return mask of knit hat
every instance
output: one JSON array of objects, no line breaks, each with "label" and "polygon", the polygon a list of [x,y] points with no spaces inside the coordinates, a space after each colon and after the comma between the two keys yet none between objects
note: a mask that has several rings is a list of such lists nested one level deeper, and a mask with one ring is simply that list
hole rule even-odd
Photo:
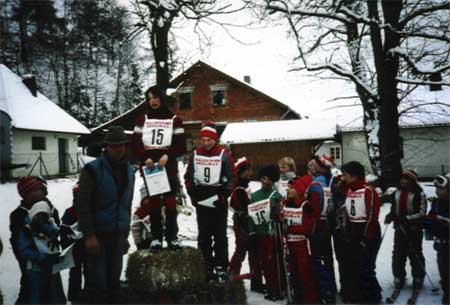
[{"label": "knit hat", "polygon": [[111,125],[108,129],[103,141],[105,144],[109,144],[116,145],[124,144],[128,143],[128,138],[126,135],[122,126],[115,125]]},{"label": "knit hat", "polygon": [[200,132],[200,138],[205,137],[211,138],[212,139],[217,142],[218,138],[216,127],[214,122],[212,121],[207,121],[202,124],[202,128]]},{"label": "knit hat", "polygon": [[309,175],[305,175],[295,180],[291,185],[291,187],[295,189],[298,194],[301,195],[305,196],[307,189],[311,183],[312,181],[312,177]]},{"label": "knit hat", "polygon": [[308,168],[310,169],[312,173],[316,175],[321,174],[323,174],[331,170],[331,168],[335,166],[334,162],[332,158],[324,155],[325,156],[318,157],[320,156],[315,156],[308,164]]},{"label": "knit hat", "polygon": [[446,187],[448,191],[449,190],[450,192],[450,177],[447,175],[437,175],[433,181],[436,186]]},{"label": "knit hat", "polygon": [[34,203],[28,213],[30,219],[33,221],[33,219],[36,215],[40,213],[44,213],[50,216],[51,214],[51,209],[47,201],[40,201],[35,203]]},{"label": "knit hat", "polygon": [[416,172],[410,169],[406,169],[401,173],[401,177],[403,177],[407,178],[416,183],[418,182],[418,176]]},{"label": "knit hat", "polygon": [[267,177],[272,181],[274,182],[279,180],[280,178],[279,167],[275,165],[269,165],[260,169],[259,174],[259,178],[266,177]]},{"label": "knit hat", "polygon": [[235,166],[237,174],[239,175],[251,166],[251,163],[245,156],[240,158],[235,162]]},{"label": "knit hat", "polygon": [[21,179],[20,179],[17,185],[17,189],[19,194],[22,198],[25,198],[31,192],[39,189],[47,193],[46,186],[41,180],[35,177],[25,177]]}]

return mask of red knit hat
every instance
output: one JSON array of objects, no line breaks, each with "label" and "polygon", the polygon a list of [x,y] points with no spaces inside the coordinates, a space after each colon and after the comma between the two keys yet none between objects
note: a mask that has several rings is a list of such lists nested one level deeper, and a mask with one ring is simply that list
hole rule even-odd
[{"label": "red knit hat", "polygon": [[401,172],[401,177],[403,177],[407,178],[416,183],[418,182],[418,174],[414,171],[410,169],[404,169],[402,173]]},{"label": "red knit hat", "polygon": [[19,194],[22,198],[24,198],[31,192],[39,189],[45,192],[46,194],[46,188],[43,182],[35,177],[25,177],[21,179],[20,179],[17,185],[17,189]]},{"label": "red knit hat", "polygon": [[308,164],[309,169],[313,172],[312,173],[316,175],[325,173],[335,166],[333,159],[333,158],[324,155],[322,156],[315,156]]},{"label": "red knit hat", "polygon": [[207,121],[202,124],[202,128],[200,132],[200,137],[207,137],[212,139],[217,142],[218,138],[217,131],[215,125],[216,124],[212,121]]},{"label": "red knit hat", "polygon": [[299,195],[301,197],[306,197],[306,193],[307,189],[311,183],[312,181],[312,177],[309,175],[305,175],[295,180],[291,185],[292,189],[293,187]]},{"label": "red knit hat", "polygon": [[251,162],[244,156],[244,157],[239,158],[235,164],[235,168],[238,175],[242,173],[244,171],[251,166]]}]

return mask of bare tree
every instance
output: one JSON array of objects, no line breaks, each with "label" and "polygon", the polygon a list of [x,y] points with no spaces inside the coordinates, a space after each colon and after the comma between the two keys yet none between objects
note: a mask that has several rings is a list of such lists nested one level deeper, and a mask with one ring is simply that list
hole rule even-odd
[{"label": "bare tree", "polygon": [[213,17],[218,15],[231,14],[239,11],[245,8],[245,3],[237,6],[231,3],[237,1],[199,0],[135,0],[134,7],[136,13],[140,21],[137,25],[138,29],[148,32],[154,58],[156,65],[156,77],[158,86],[164,89],[168,87],[170,79],[171,56],[173,58],[173,42],[170,41],[170,33],[175,21],[182,20],[191,20],[195,22],[194,30],[198,35],[202,35],[206,37],[200,26],[201,21],[209,21],[213,23],[219,23]]},{"label": "bare tree", "polygon": [[397,185],[401,171],[401,159],[399,135],[399,110],[400,102],[405,99],[417,88],[424,85],[441,86],[450,86],[450,66],[449,62],[450,50],[450,1],[446,0],[305,0],[301,1],[279,0],[262,0],[255,7],[266,14],[276,16],[288,22],[290,31],[297,44],[298,56],[295,60],[297,64],[294,70],[303,70],[326,73],[329,77],[333,75],[352,82],[363,107],[363,122],[371,166],[374,173],[381,177],[385,186]]}]

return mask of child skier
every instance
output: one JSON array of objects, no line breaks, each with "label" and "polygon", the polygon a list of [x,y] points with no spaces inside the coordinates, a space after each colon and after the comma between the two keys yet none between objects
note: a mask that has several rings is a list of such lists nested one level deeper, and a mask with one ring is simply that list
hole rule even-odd
[{"label": "child skier", "polygon": [[206,122],[203,126],[200,132],[200,147],[194,150],[188,165],[185,176],[185,180],[186,188],[194,206],[196,207],[198,230],[198,248],[202,251],[206,266],[208,280],[211,281],[217,280],[221,282],[226,280],[227,276],[228,262],[227,216],[228,214],[228,203],[227,199],[230,195],[236,179],[233,160],[229,151],[217,145],[218,139],[217,131],[213,122]]},{"label": "child skier", "polygon": [[20,230],[17,243],[19,257],[27,261],[28,295],[27,304],[62,304],[67,302],[63,291],[61,279],[59,272],[53,273],[53,266],[60,261],[59,244],[58,237],[59,231],[53,217],[53,213],[52,208],[48,202],[43,200],[33,204],[25,218],[25,226]]},{"label": "child skier", "polygon": [[[66,209],[62,217],[62,223],[60,227],[61,247],[65,248],[73,243],[75,243],[72,250],[75,266],[70,269],[69,273],[68,300],[74,303],[80,302],[83,278],[85,283],[87,275],[87,264],[84,246],[84,241],[82,233],[77,230],[78,224],[78,219],[76,211],[73,205],[70,208]],[[79,190],[78,188],[78,184],[75,184],[72,190],[73,192],[73,199],[74,203]]]},{"label": "child skier", "polygon": [[381,242],[381,234],[378,219],[380,207],[380,201],[377,193],[373,188],[369,187],[365,184],[365,171],[363,166],[357,161],[352,161],[342,165],[343,180],[348,188],[346,196],[345,205],[351,232],[349,247],[346,252],[349,261],[353,264],[349,275],[351,284],[351,298],[349,301],[352,303],[379,304],[381,300],[381,288],[376,277],[376,259]]},{"label": "child skier", "polygon": [[333,161],[329,158],[315,156],[308,164],[308,174],[313,177],[313,181],[309,186],[307,192],[307,198],[313,208],[314,206],[313,214],[316,219],[316,224],[314,229],[314,233],[310,236],[311,248],[315,273],[317,278],[320,298],[322,303],[331,304],[335,302],[336,285],[334,276],[333,253],[331,242],[331,228],[328,220],[329,212],[332,207],[331,196],[331,192],[329,187],[331,179],[331,169],[334,165]]},{"label": "child skier", "polygon": [[316,283],[313,278],[311,255],[309,249],[308,239],[313,232],[316,220],[313,216],[313,208],[310,202],[306,201],[306,192],[308,187],[312,181],[312,176],[305,175],[291,183],[285,200],[283,204],[283,217],[287,225],[287,233],[286,237],[289,253],[289,264],[294,292],[294,304],[318,304],[319,298]]},{"label": "child skier", "polygon": [[150,222],[150,205],[149,196],[147,198],[145,184],[140,189],[141,197],[141,201],[140,205],[132,215],[132,220],[130,228],[135,244],[138,250],[149,249],[151,243]]},{"label": "child skier", "polygon": [[289,181],[291,181],[295,180],[296,176],[296,168],[295,161],[290,157],[283,157],[278,161],[278,165],[280,173],[280,179],[275,184],[275,186],[278,192],[285,198],[287,194],[287,191],[289,187]]},{"label": "child skier", "polygon": [[437,261],[439,272],[441,279],[441,286],[443,291],[442,304],[449,304],[449,228],[450,218],[449,214],[450,196],[450,177],[447,175],[437,175],[434,181],[436,188],[436,192],[437,198],[433,201],[430,212],[427,216],[426,227],[427,231],[434,236],[434,248],[437,252]]},{"label": "child skier", "polygon": [[152,169],[156,166],[165,167],[170,186],[170,191],[161,195],[150,196],[147,194],[150,206],[150,222],[153,239],[150,246],[152,250],[157,251],[162,248],[163,234],[163,229],[161,209],[164,205],[166,209],[165,237],[169,248],[178,250],[181,246],[177,237],[178,228],[177,223],[176,194],[179,185],[178,178],[178,168],[176,158],[183,156],[186,152],[186,139],[182,120],[171,112],[168,107],[167,102],[168,97],[157,86],[152,86],[147,91],[145,95],[148,102],[147,110],[145,114],[136,118],[134,132],[132,138],[132,149],[134,154],[138,159],[141,165]]},{"label": "child skier", "polygon": [[390,212],[385,219],[385,225],[394,222],[395,233],[394,238],[394,249],[392,255],[392,270],[394,277],[394,284],[396,289],[402,289],[404,285],[406,276],[405,267],[407,257],[409,258],[411,266],[413,281],[413,289],[421,289],[425,273],[425,259],[422,252],[423,228],[422,222],[427,210],[426,198],[422,189],[418,184],[418,176],[413,170],[405,169],[402,173],[400,179],[400,188],[393,193]]},{"label": "child skier", "polygon": [[[280,176],[278,167],[274,165],[264,167],[260,170],[259,175],[261,183],[261,189],[252,194],[248,211],[250,219],[250,232],[255,234],[257,250],[258,263],[263,273],[266,285],[267,291],[265,298],[272,301],[280,300],[282,299],[280,282],[278,278],[281,274],[277,267],[275,252],[276,248],[275,237],[276,232],[274,222],[279,221],[282,196],[274,189],[274,183],[279,180]],[[281,255],[281,249],[278,249],[278,254]]]},{"label": "child skier", "polygon": [[[27,274],[27,260],[19,256],[18,248],[19,232],[24,229],[26,216],[28,215],[28,211],[34,203],[44,200],[51,204],[47,197],[47,191],[46,182],[40,177],[25,177],[20,179],[17,185],[18,192],[22,199],[19,206],[10,214],[10,230],[11,234],[10,241],[14,255],[19,264],[21,274],[19,295],[16,304],[24,304],[28,301],[29,297],[28,293],[29,289]],[[53,208],[53,217],[59,226],[59,218],[58,211]]]},{"label": "child skier", "polygon": [[250,193],[249,184],[252,174],[252,168],[251,163],[247,158],[243,157],[235,162],[235,167],[238,179],[236,187],[233,190],[230,201],[230,206],[234,209],[233,220],[233,227],[235,234],[235,250],[230,262],[229,271],[230,277],[240,274],[242,263],[244,261],[247,251],[250,268],[250,271],[252,275],[251,282],[251,291],[263,292],[263,288],[261,271],[256,263],[256,249],[253,247],[249,247],[253,239],[249,237],[248,227],[249,217],[247,208],[250,203]]}]

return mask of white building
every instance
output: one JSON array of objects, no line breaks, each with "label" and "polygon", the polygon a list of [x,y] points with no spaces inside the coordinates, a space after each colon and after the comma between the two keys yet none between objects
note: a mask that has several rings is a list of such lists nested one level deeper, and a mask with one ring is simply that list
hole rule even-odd
[{"label": "white building", "polygon": [[29,175],[37,175],[50,176],[73,173],[77,171],[77,144],[79,135],[91,133],[88,129],[58,106],[36,90],[36,84],[33,78],[23,79],[11,71],[4,65],[0,63],[0,169],[2,178],[9,177],[14,178]]}]

